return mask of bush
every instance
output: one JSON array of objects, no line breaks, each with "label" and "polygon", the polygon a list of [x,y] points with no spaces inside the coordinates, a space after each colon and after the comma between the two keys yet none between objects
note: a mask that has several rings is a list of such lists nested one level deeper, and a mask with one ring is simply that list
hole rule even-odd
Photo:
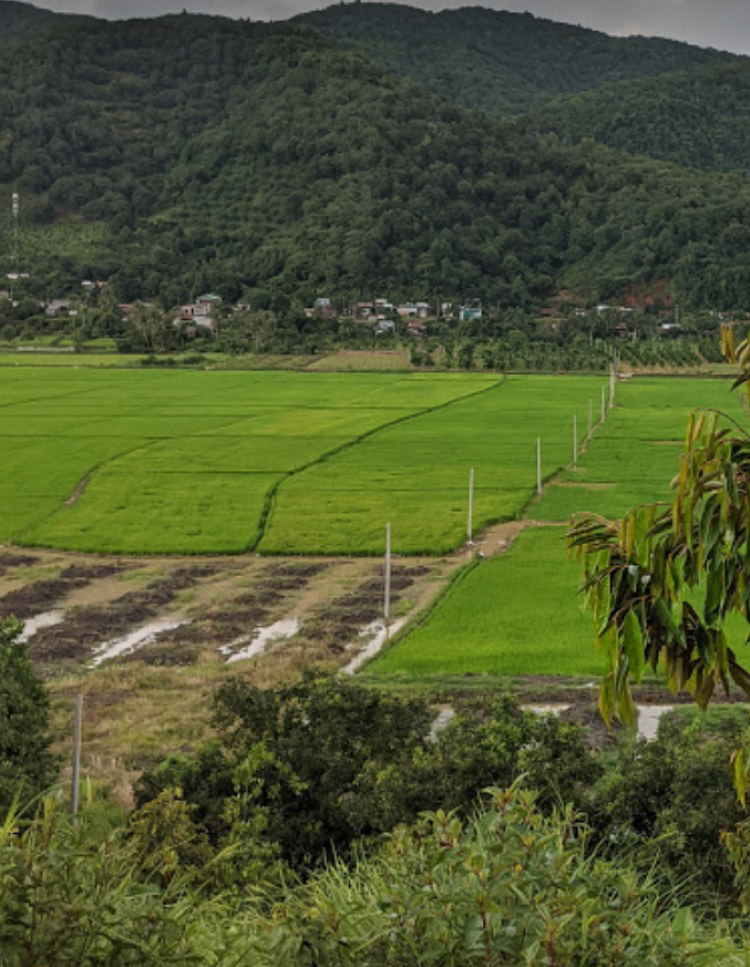
[{"label": "bush", "polygon": [[23,625],[13,618],[0,621],[0,818],[4,816],[15,801],[25,802],[45,791],[55,781],[59,765],[58,759],[50,752],[49,721],[49,699],[46,689],[34,673],[25,645],[19,639]]}]

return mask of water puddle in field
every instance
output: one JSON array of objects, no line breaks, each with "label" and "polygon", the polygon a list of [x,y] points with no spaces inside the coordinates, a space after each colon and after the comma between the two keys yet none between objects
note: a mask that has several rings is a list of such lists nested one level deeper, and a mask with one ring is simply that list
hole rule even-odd
[{"label": "water puddle in field", "polygon": [[[228,655],[227,662],[231,663],[255,657],[263,653],[268,645],[276,641],[289,639],[299,632],[301,624],[299,618],[294,617],[278,621],[266,627],[258,627],[253,635],[241,637],[226,645],[220,647],[219,651],[224,655]],[[238,651],[234,650],[249,641],[246,646]]]},{"label": "water puddle in field", "polygon": [[664,714],[673,710],[674,706],[670,705],[658,706],[660,705],[648,705],[639,707],[638,713],[637,730],[638,737],[647,741],[651,741],[657,738],[659,722],[661,718]]},{"label": "water puddle in field", "polygon": [[406,622],[406,618],[402,618],[387,627],[381,619],[372,622],[360,630],[359,638],[371,638],[368,642],[342,670],[344,674],[352,675],[366,662],[373,657],[381,650],[388,638],[400,630]]},{"label": "water puddle in field", "polygon": [[[646,705],[638,707],[637,736],[647,741],[652,741],[657,738],[659,721],[664,714],[674,709],[673,705]],[[521,709],[540,715],[550,714],[559,715],[571,708],[570,704],[554,703],[548,704],[530,704],[522,705]]]},{"label": "water puddle in field", "polygon": [[526,704],[521,706],[521,709],[539,715],[553,715],[558,716],[571,708],[570,704],[554,703],[548,704]]},{"label": "water puddle in field", "polygon": [[52,627],[62,622],[64,616],[62,611],[53,610],[35,616],[23,622],[23,630],[19,639],[22,642],[27,642],[39,631],[46,628]]},{"label": "water puddle in field", "polygon": [[445,706],[440,709],[436,717],[433,721],[430,729],[429,740],[433,742],[437,741],[438,735],[451,721],[455,717],[455,712],[453,708],[449,706]]},{"label": "water puddle in field", "polygon": [[145,645],[152,643],[159,634],[170,631],[190,623],[187,619],[170,619],[162,618],[154,621],[124,636],[106,642],[95,649],[89,667],[96,667],[102,663],[132,652]]}]

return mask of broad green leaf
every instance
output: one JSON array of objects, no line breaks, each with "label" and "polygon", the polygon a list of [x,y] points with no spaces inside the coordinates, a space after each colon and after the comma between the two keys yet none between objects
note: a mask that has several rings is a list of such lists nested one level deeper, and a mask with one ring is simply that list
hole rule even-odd
[{"label": "broad green leaf", "polygon": [[645,658],[642,634],[639,621],[632,611],[627,614],[623,623],[622,636],[624,652],[627,657],[630,673],[634,680],[640,684],[645,667]]}]

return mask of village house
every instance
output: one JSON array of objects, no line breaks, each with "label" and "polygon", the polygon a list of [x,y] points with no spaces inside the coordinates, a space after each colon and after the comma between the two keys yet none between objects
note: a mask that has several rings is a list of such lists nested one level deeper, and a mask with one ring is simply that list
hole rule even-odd
[{"label": "village house", "polygon": [[328,319],[335,319],[335,312],[333,308],[331,300],[327,298],[321,297],[315,299],[313,306],[305,309],[305,315],[309,318],[320,317]]},{"label": "village house", "polygon": [[60,299],[48,300],[44,305],[44,313],[47,318],[56,318],[68,316],[73,316],[77,315],[77,310],[70,300]]},{"label": "village house", "polygon": [[429,305],[424,302],[419,302],[415,303],[410,303],[399,305],[395,310],[401,318],[412,319],[426,319],[429,315]]},{"label": "village house", "polygon": [[482,319],[482,310],[481,305],[473,305],[469,306],[461,306],[459,314],[459,318],[461,322],[470,321],[477,321]]},{"label": "village house", "polygon": [[212,293],[197,297],[195,302],[181,305],[173,324],[177,327],[187,324],[197,327],[214,330],[216,325],[215,316],[217,307],[222,301],[220,296]]}]

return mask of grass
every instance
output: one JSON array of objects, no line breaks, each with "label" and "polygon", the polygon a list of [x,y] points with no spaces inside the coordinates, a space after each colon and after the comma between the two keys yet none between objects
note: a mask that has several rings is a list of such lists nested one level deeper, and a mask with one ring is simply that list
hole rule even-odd
[{"label": "grass", "polygon": [[579,565],[567,561],[561,526],[528,529],[503,556],[483,560],[456,580],[425,622],[367,667],[370,676],[449,676],[457,674],[503,676],[536,675],[600,675],[602,668],[592,644],[591,616],[582,612],[577,595],[580,577]]},{"label": "grass", "polygon": [[16,367],[6,369],[0,388],[0,483],[7,498],[0,513],[0,539],[77,551],[131,553],[235,553],[255,548],[268,553],[381,553],[384,523],[392,521],[395,551],[438,553],[457,547],[465,537],[469,470],[475,470],[474,526],[517,515],[534,488],[536,435],[544,437],[544,473],[553,473],[570,455],[566,431],[575,410],[582,422],[587,398],[602,381],[583,378],[527,377],[502,381],[495,375],[444,374],[155,371]]},{"label": "grass", "polygon": [[687,416],[695,407],[723,409],[736,418],[742,419],[742,410],[727,381],[647,378],[633,381],[618,387],[617,405],[595,436],[575,471],[569,470],[561,475],[551,484],[532,511],[537,520],[564,521],[577,511],[588,511],[615,519],[633,505],[669,498],[669,484],[675,474],[682,449]]},{"label": "grass", "polygon": [[[0,514],[0,539],[79,551],[149,553],[241,552],[254,546],[279,482],[385,426],[496,384],[497,378],[449,375],[431,376],[309,374],[290,372],[194,372],[111,370],[105,374],[93,369],[15,367],[6,369],[0,387],[0,485],[5,496]],[[327,535],[312,535],[310,551],[324,550]]]},{"label": "grass", "polygon": [[[387,653],[368,667],[366,674],[377,679],[458,675],[598,675],[602,670],[594,649],[591,616],[581,613],[577,595],[581,568],[567,561],[562,536],[565,528],[550,526],[524,532],[510,551],[501,557],[485,561],[452,586],[424,623],[400,639]],[[726,381],[652,379],[648,378],[618,386],[617,405],[591,441],[576,470],[568,468],[547,485],[544,495],[527,509],[529,516],[539,521],[562,522],[578,511],[590,511],[615,518],[631,505],[669,498],[669,484],[676,471],[688,414],[693,407],[723,408],[738,418],[742,412]],[[741,627],[730,623],[729,632],[738,642],[744,640]]]},{"label": "grass", "polygon": [[[603,382],[600,377],[518,376],[504,381],[492,374],[162,370],[16,366],[4,368],[0,389],[0,486],[5,497],[0,512],[0,539],[77,551],[131,553],[218,553],[381,554],[386,523],[390,521],[396,553],[448,553],[466,537],[469,472],[474,471],[473,529],[519,516],[535,494],[536,437],[542,440],[542,473],[548,478],[571,462],[573,414],[583,437],[590,403],[596,411]],[[731,402],[725,381],[642,379],[620,387],[617,407],[597,433],[575,471],[567,468],[528,511],[540,520],[561,521],[583,508],[614,516],[632,503],[663,496],[677,456],[686,413],[692,404]]]},{"label": "grass", "polygon": [[384,523],[391,522],[396,550],[405,553],[442,553],[456,548],[466,537],[469,472],[475,471],[474,525],[477,530],[487,524],[516,517],[534,492],[536,469],[536,437],[542,437],[543,474],[552,474],[572,458],[572,413],[584,427],[589,399],[599,393],[600,378],[514,377],[501,384],[484,381],[485,391],[386,428],[351,447],[284,480],[278,488],[269,525],[258,549],[268,553],[324,551],[328,553],[381,553]]}]

